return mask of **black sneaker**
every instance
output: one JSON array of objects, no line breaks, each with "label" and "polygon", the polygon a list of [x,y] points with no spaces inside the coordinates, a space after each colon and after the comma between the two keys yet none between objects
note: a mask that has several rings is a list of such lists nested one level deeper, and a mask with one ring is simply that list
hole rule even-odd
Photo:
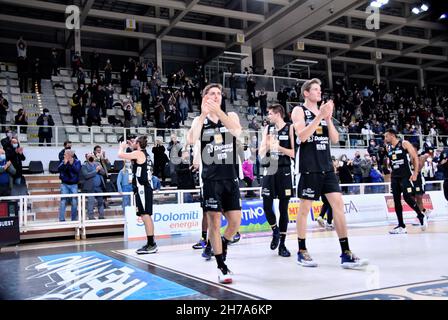
[{"label": "black sneaker", "polygon": [[273,250],[277,249],[278,245],[279,245],[280,237],[280,233],[273,232],[272,239],[270,246],[270,249]]},{"label": "black sneaker", "polygon": [[202,257],[207,261],[211,260],[212,256],[214,255],[213,251],[211,247],[211,245],[206,245],[206,246],[203,251],[202,253]]},{"label": "black sneaker", "polygon": [[290,257],[291,255],[289,251],[284,244],[280,244],[279,248],[278,249],[278,255],[284,257]]},{"label": "black sneaker", "polygon": [[137,254],[147,254],[156,253],[158,250],[157,245],[155,244],[151,246],[147,244],[141,248],[137,250],[136,251]]},{"label": "black sneaker", "polygon": [[229,242],[232,244],[234,244],[240,241],[241,237],[241,235],[238,231],[233,237],[232,241]]}]

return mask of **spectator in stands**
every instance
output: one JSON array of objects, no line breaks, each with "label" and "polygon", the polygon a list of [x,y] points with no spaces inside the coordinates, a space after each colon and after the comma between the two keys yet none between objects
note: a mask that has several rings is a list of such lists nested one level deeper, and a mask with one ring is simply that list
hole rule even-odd
[{"label": "spectator in stands", "polygon": [[[34,92],[38,93],[42,93],[41,86],[42,71],[41,69],[40,60],[39,58],[35,58],[34,62],[33,62],[31,70],[32,80],[32,87]],[[37,87],[36,85],[37,83]]]},{"label": "spectator in stands", "polygon": [[6,137],[1,140],[1,147],[6,150],[7,149],[11,146],[11,142],[12,138],[16,137],[16,135],[11,129],[7,129],[9,130],[6,130]]},{"label": "spectator in stands", "polygon": [[361,183],[363,175],[362,176],[361,161],[362,161],[361,156],[359,151],[355,151],[355,156],[353,160],[353,173],[354,183]]},{"label": "spectator in stands", "polygon": [[124,113],[124,127],[126,128],[130,128],[131,124],[132,118],[134,111],[133,101],[132,101],[130,96],[127,96],[127,98],[123,100],[123,104],[122,109]]},{"label": "spectator in stands", "polygon": [[183,90],[181,93],[181,95],[178,100],[179,109],[181,114],[181,117],[182,125],[184,125],[184,123],[188,116],[188,107],[189,103],[185,93]]},{"label": "spectator in stands", "polygon": [[58,54],[56,48],[53,48],[51,52],[51,59],[50,57],[51,62],[51,66],[50,75],[53,76],[57,76],[58,72],[59,63],[59,59]]},{"label": "spectator in stands", "polygon": [[165,148],[162,143],[162,139],[158,138],[156,138],[154,147],[152,148],[152,152],[154,156],[154,175],[160,178],[161,178],[163,183],[165,182],[165,168],[166,164],[169,160],[165,152]]},{"label": "spectator in stands", "polygon": [[[132,182],[132,166],[131,161],[127,160],[126,159],[125,164],[118,174],[117,181],[117,189],[120,194],[123,192],[131,192],[133,191]],[[125,208],[126,206],[130,206],[130,196],[123,196],[122,202],[122,206],[123,212],[124,214]]]},{"label": "spectator in stands", "polygon": [[135,105],[135,111],[136,123],[135,121],[136,127],[142,127],[143,123],[143,114],[142,106],[141,102],[136,102]]},{"label": "spectator in stands", "polygon": [[133,76],[135,77],[131,80],[130,85],[132,89],[132,95],[133,101],[139,101],[140,99],[140,87],[141,83],[138,79],[138,76],[136,75]]},{"label": "spectator in stands", "polygon": [[98,84],[98,89],[95,93],[91,100],[94,101],[96,101],[97,106],[101,111],[101,117],[105,118],[106,117],[107,117],[106,98],[107,94],[104,88],[101,84]]},{"label": "spectator in stands", "polygon": [[3,97],[3,93],[0,89],[0,120],[1,132],[5,132],[6,131],[6,127],[4,126],[6,123],[6,119],[9,106],[8,100]]},{"label": "spectator in stands", "polygon": [[79,70],[82,68],[83,62],[82,58],[79,52],[75,52],[72,58],[72,73],[71,77],[77,77],[78,75]]},{"label": "spectator in stands", "polygon": [[167,149],[169,153],[170,166],[171,186],[177,186],[178,182],[177,176],[176,172],[177,168],[181,162],[181,153],[182,147],[181,143],[177,140],[177,136],[174,132],[171,136],[171,141],[170,141]]},{"label": "spectator in stands", "polygon": [[27,131],[28,119],[26,112],[21,108],[20,110],[19,108],[17,115],[16,114],[14,123],[17,125],[23,126],[25,127],[20,127],[20,133],[25,133],[26,135]]},{"label": "spectator in stands", "polygon": [[153,76],[151,79],[150,84],[149,82],[150,88],[152,99],[153,102],[156,102],[159,95],[159,80],[155,77],[157,76]]},{"label": "spectator in stands", "polygon": [[[340,181],[341,184],[349,184],[353,183],[353,180],[351,172],[352,163],[354,163],[352,161],[347,159],[349,158],[344,154],[340,156],[339,161],[339,165],[337,169],[338,174]],[[345,194],[348,193],[348,187],[342,187],[342,190]]]},{"label": "spectator in stands", "polygon": [[144,126],[146,123],[146,121],[150,121],[151,117],[150,103],[151,95],[147,86],[145,86],[141,95],[141,103],[142,109],[144,116]]},{"label": "spectator in stands", "polygon": [[107,179],[109,169],[111,168],[111,164],[108,158],[106,157],[105,153],[106,152],[102,150],[101,146],[97,145],[96,145],[93,150],[94,152],[95,161],[99,163],[103,168],[105,171],[105,176]]},{"label": "spectator in stands", "polygon": [[262,118],[263,120],[263,117],[267,116],[267,93],[266,93],[264,88],[262,88],[258,96],[259,101],[260,105],[261,112]]},{"label": "spectator in stands", "polygon": [[[59,153],[58,158],[60,162],[64,160],[64,155],[67,150],[71,150],[72,144],[72,142],[68,140],[66,140],[63,145],[64,145],[64,149],[62,149]],[[73,157],[74,159],[78,159],[75,153],[73,153]]]},{"label": "spectator in stands", "polygon": [[376,157],[377,160],[379,157],[379,148],[376,143],[375,139],[370,139],[369,145],[367,149],[368,154],[372,157]]},{"label": "spectator in stands", "polygon": [[129,71],[126,65],[125,63],[120,73],[120,78],[121,94],[125,94],[127,93],[128,83],[129,82],[128,75]]},{"label": "spectator in stands", "polygon": [[177,129],[180,127],[180,114],[175,104],[171,103],[170,102],[168,111],[166,115],[166,124],[168,128]]},{"label": "spectator in stands", "polygon": [[109,82],[105,90],[106,100],[106,109],[113,109],[114,93],[114,89],[111,83]]},{"label": "spectator in stands", "polygon": [[10,196],[13,185],[13,177],[16,173],[16,171],[10,160],[8,160],[7,161],[5,152],[3,148],[0,148],[0,196]]},{"label": "spectator in stands", "polygon": [[80,97],[77,92],[75,92],[70,100],[69,104],[71,109],[71,113],[73,120],[73,125],[75,126],[79,125],[83,125],[83,116],[85,115],[85,111],[83,114],[83,109],[80,101]]},{"label": "spectator in stands", "polygon": [[47,146],[51,146],[51,140],[53,135],[52,128],[55,124],[52,117],[49,113],[49,110],[46,108],[44,108],[42,113],[38,118],[36,122],[37,125],[40,126],[38,132],[39,142],[39,146],[43,146],[44,141],[46,142]]},{"label": "spectator in stands", "polygon": [[91,76],[92,80],[94,78],[99,79],[100,77],[99,71],[100,61],[100,56],[98,52],[94,51],[91,55],[90,59],[91,69]]},{"label": "spectator in stands", "polygon": [[16,44],[17,48],[17,70],[18,74],[20,91],[23,92],[28,92],[28,68],[27,49],[27,45],[25,41],[24,41],[22,37],[20,37]]},{"label": "spectator in stands", "polygon": [[366,85],[365,87],[362,91],[362,93],[361,91],[363,97],[366,98],[370,97],[373,93],[372,89],[371,91]]},{"label": "spectator in stands", "polygon": [[248,126],[249,130],[254,132],[251,133],[252,136],[253,134],[257,135],[257,134],[260,129],[260,125],[258,124],[256,116],[254,116]]},{"label": "spectator in stands", "polygon": [[369,154],[367,152],[364,156],[364,159],[362,159],[360,164],[361,168],[362,176],[362,183],[370,183],[371,181],[370,174],[372,167],[372,160]]},{"label": "spectator in stands", "polygon": [[[82,192],[87,193],[101,193],[105,191],[105,182],[104,180],[105,172],[102,166],[97,162],[95,162],[95,157],[93,153],[87,153],[86,156],[86,160],[81,169],[81,174],[83,178],[83,185]],[[104,196],[89,196],[87,199],[87,211],[89,220],[95,220],[94,215],[94,203],[96,199],[98,205],[99,219],[104,219]]]},{"label": "spectator in stands", "polygon": [[112,65],[110,59],[107,59],[106,65],[104,69],[105,74],[104,83],[107,85],[112,83]]},{"label": "spectator in stands", "polygon": [[[176,170],[177,179],[178,183],[178,189],[182,190],[195,189],[194,173],[197,169],[191,164],[190,159],[190,155],[188,150],[184,150],[182,153],[181,162],[177,165]],[[193,203],[193,197],[191,193],[183,193],[183,199],[184,203]]]},{"label": "spectator in stands", "polygon": [[432,141],[432,137],[430,137],[428,136],[425,141],[423,145],[424,154],[425,153],[429,153],[434,151],[435,147]]},{"label": "spectator in stands", "polygon": [[237,82],[237,78],[234,73],[235,72],[232,72],[229,78],[230,95],[230,101],[233,105],[234,101],[237,101],[237,88],[236,90]]},{"label": "spectator in stands", "polygon": [[226,104],[227,96],[224,90],[222,93],[221,106],[221,110],[225,112],[226,112]]},{"label": "spectator in stands", "polygon": [[422,169],[422,173],[426,181],[434,181],[436,176],[437,170],[437,164],[434,162],[432,157],[431,156],[427,158],[424,164]]},{"label": "spectator in stands", "polygon": [[101,121],[100,110],[96,104],[95,100],[94,102],[93,100],[90,107],[89,107],[87,116],[86,125],[90,127],[93,125],[101,126]]},{"label": "spectator in stands", "polygon": [[246,89],[248,97],[253,96],[251,97],[255,97],[256,93],[255,89],[256,85],[256,82],[254,77],[250,76],[247,77],[246,85]]},{"label": "spectator in stands", "polygon": [[[255,159],[251,156],[248,156],[250,157],[245,156],[246,159],[244,161],[242,165],[243,176],[243,180],[246,184],[246,187],[250,188],[253,186],[254,174],[254,164],[253,159]],[[255,196],[254,191],[251,190],[246,192],[246,197],[251,197]]]},{"label": "spectator in stands", "polygon": [[256,97],[251,92],[248,97],[248,114],[247,112],[246,116],[248,120],[250,116],[254,116],[255,115],[256,101]]},{"label": "spectator in stands", "polygon": [[373,131],[370,128],[370,124],[366,123],[368,124],[365,124],[361,131],[362,137],[362,138],[364,141],[364,145],[367,146],[368,146],[367,140],[368,141],[369,141],[373,135]]},{"label": "spectator in stands", "polygon": [[[85,80],[86,76],[82,67],[80,67],[77,73],[77,82],[78,86],[81,86],[81,84],[85,85]],[[93,84],[93,81],[92,82]]]},{"label": "spectator in stands", "polygon": [[15,175],[13,175],[14,183],[14,184],[19,185],[21,184],[23,170],[22,161],[26,160],[26,158],[24,154],[23,153],[23,147],[20,147],[19,143],[17,138],[13,137],[11,140],[11,145],[6,148],[5,149],[6,156],[6,160],[11,162],[16,171]]},{"label": "spectator in stands", "polygon": [[79,85],[77,90],[76,93],[78,95],[80,103],[81,103],[81,110],[80,110],[82,117],[85,117],[86,115],[86,107],[88,102],[89,96],[88,90],[85,86],[85,84],[80,84],[82,85]]},{"label": "spectator in stands", "polygon": [[[78,184],[80,175],[81,167],[81,162],[75,158],[75,154],[73,150],[65,149],[64,151],[63,158],[58,167],[59,175],[61,182],[60,194],[78,194]],[[65,217],[66,203],[68,199],[69,203],[71,200],[71,220],[73,221],[77,220],[78,216],[77,209],[77,197],[71,198],[61,198],[59,212],[59,221],[65,221]]]}]

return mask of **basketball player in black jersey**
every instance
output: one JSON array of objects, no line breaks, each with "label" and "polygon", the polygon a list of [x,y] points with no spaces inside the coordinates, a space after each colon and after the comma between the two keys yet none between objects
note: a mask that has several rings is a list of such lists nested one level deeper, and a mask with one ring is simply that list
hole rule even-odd
[{"label": "basketball player in black jersey", "polygon": [[[283,106],[279,104],[275,104],[268,107],[268,118],[270,123],[264,130],[260,147],[259,154],[262,158],[263,176],[262,186],[263,206],[267,220],[273,231],[273,235],[270,247],[272,251],[278,248],[278,254],[283,257],[289,257],[290,253],[285,245],[285,240],[289,221],[288,210],[288,206],[292,193],[291,158],[295,158],[294,151],[294,134],[292,125],[284,121],[285,112]],[[273,204],[274,198],[279,198],[279,226],[277,226],[276,216],[273,210]]]},{"label": "basketball player in black jersey", "polygon": [[[403,218],[401,199],[401,195],[403,192],[403,197],[406,203],[417,213],[417,217],[420,223],[422,231],[425,231],[428,223],[427,218],[421,211],[414,198],[415,194],[415,188],[419,172],[419,161],[417,153],[412,145],[409,141],[399,139],[397,136],[397,132],[393,129],[388,129],[385,134],[385,138],[387,154],[392,171],[391,176],[391,187],[394,201],[395,209],[399,225],[389,232],[391,234],[403,234],[407,233]],[[412,161],[413,169],[411,169],[411,159]]]},{"label": "basketball player in black jersey", "polygon": [[305,101],[303,106],[294,108],[292,115],[293,124],[300,141],[299,152],[299,168],[300,176],[298,186],[298,196],[301,200],[296,224],[298,236],[299,247],[297,264],[307,267],[316,267],[317,263],[313,261],[307,250],[305,242],[306,234],[307,220],[313,200],[318,200],[322,193],[326,196],[333,210],[334,221],[341,248],[341,267],[346,268],[355,268],[368,264],[367,260],[356,257],[350,250],[347,235],[347,230],[342,195],[338,180],[334,172],[330,150],[330,142],[337,143],[339,139],[338,133],[332,121],[332,115],[334,106],[331,100],[318,107],[318,104],[321,100],[321,81],[315,78],[305,82],[300,89]]},{"label": "basketball player in black jersey", "polygon": [[[194,145],[196,141],[200,141],[201,145],[202,176],[203,186],[203,208],[207,216],[209,237],[218,266],[218,279],[220,283],[232,283],[232,274],[225,263],[228,244],[239,229],[241,221],[241,204],[238,180],[238,174],[235,169],[236,157],[236,139],[241,133],[241,127],[238,115],[232,112],[226,113],[221,109],[222,87],[218,84],[210,84],[204,88],[200,115],[193,120],[192,126],[187,135],[187,144]],[[221,221],[222,211],[228,223],[222,239],[220,233]]]},{"label": "basketball player in black jersey", "polygon": [[[133,140],[127,142],[129,143],[124,142],[120,144],[118,156],[119,158],[127,160],[132,160],[133,164],[132,169],[132,183],[136,201],[137,209],[137,215],[141,217],[144,223],[147,237],[147,244],[135,252],[138,254],[148,254],[157,252],[158,248],[154,240],[154,224],[152,219],[153,207],[153,191],[152,182],[148,174],[150,157],[146,151],[147,143],[147,136],[141,136]],[[130,153],[126,153],[126,149],[129,145],[134,151]]]}]

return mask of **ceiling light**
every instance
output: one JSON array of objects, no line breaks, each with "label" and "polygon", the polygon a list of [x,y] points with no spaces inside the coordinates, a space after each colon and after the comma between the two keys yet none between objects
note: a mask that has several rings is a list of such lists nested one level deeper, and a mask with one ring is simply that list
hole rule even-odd
[{"label": "ceiling light", "polygon": [[428,5],[424,4],[422,4],[420,8],[423,12],[425,12],[429,9]]},{"label": "ceiling light", "polygon": [[412,13],[417,14],[419,14],[420,13],[420,9],[416,7],[415,7],[412,9]]}]

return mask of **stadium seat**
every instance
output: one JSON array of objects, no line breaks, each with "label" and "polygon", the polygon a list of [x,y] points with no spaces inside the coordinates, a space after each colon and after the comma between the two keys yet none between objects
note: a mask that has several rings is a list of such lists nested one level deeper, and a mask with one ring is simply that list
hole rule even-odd
[{"label": "stadium seat", "polygon": [[71,111],[69,107],[61,107],[63,106],[59,107],[59,110],[61,114],[66,115],[70,115],[70,113]]},{"label": "stadium seat", "polygon": [[65,89],[68,90],[73,90],[74,88],[73,83],[65,83],[64,86]]},{"label": "stadium seat", "polygon": [[94,142],[97,143],[104,143],[106,142],[105,137],[105,135],[101,133],[95,133],[93,137],[94,138]]},{"label": "stadium seat", "polygon": [[62,122],[65,124],[71,124],[73,123],[73,119],[72,116],[68,116],[64,115],[62,117],[61,115]]},{"label": "stadium seat", "polygon": [[75,92],[74,90],[67,90],[66,92],[66,96],[69,98],[71,98]]},{"label": "stadium seat", "polygon": [[56,90],[55,93],[56,97],[65,97],[66,95],[65,91],[61,90]]},{"label": "stadium seat", "polygon": [[18,112],[19,108],[20,109],[24,107],[21,105],[15,104],[11,106],[11,110],[14,112]]},{"label": "stadium seat", "polygon": [[69,78],[71,79],[71,82],[74,82],[72,83],[77,84],[77,79],[78,78],[74,77]]},{"label": "stadium seat", "polygon": [[65,106],[67,106],[69,101],[67,100],[69,99],[63,98],[57,98],[57,101],[58,105]]},{"label": "stadium seat", "polygon": [[21,94],[20,89],[21,88],[16,87],[12,87],[11,85],[10,89],[10,93],[13,94]]},{"label": "stadium seat", "polygon": [[124,161],[122,160],[115,160],[113,166],[113,171],[115,172],[119,172],[124,166]]},{"label": "stadium seat", "polygon": [[113,135],[107,135],[106,139],[107,143],[114,144],[118,143],[118,141],[117,136],[112,134]]},{"label": "stadium seat", "polygon": [[106,134],[112,134],[113,132],[113,128],[111,127],[102,127],[102,132]]},{"label": "stadium seat", "polygon": [[17,67],[14,65],[9,65],[8,67],[8,71],[11,72],[17,72]]},{"label": "stadium seat", "polygon": [[62,77],[62,79],[64,83],[71,82],[71,78],[67,76],[63,76],[65,77]]},{"label": "stadium seat", "polygon": [[30,161],[29,165],[29,169],[28,169],[30,174],[39,174],[44,172],[43,165],[41,161]]},{"label": "stadium seat", "polygon": [[142,135],[146,135],[148,133],[146,128],[138,128],[137,130],[138,134]]},{"label": "stadium seat", "polygon": [[22,103],[22,101],[21,96],[11,96],[11,102],[16,103]]},{"label": "stadium seat", "polygon": [[5,86],[5,87],[0,86],[0,90],[2,91],[4,95],[8,93],[8,87]]},{"label": "stadium seat", "polygon": [[7,80],[5,79],[0,79],[0,86],[7,86]]},{"label": "stadium seat", "polygon": [[80,141],[80,139],[79,134],[68,134],[68,140],[72,141],[72,143],[79,143]]},{"label": "stadium seat", "polygon": [[28,141],[28,137],[27,134],[19,134],[19,141],[22,143],[24,143]]},{"label": "stadium seat", "polygon": [[62,79],[60,76],[52,76],[51,79],[51,81],[55,82],[59,82],[63,80]]},{"label": "stadium seat", "polygon": [[116,115],[120,117],[124,117],[124,113],[122,109],[116,109]]},{"label": "stadium seat", "polygon": [[107,109],[107,113],[106,111],[107,116],[115,116],[116,114],[116,110],[114,109]]},{"label": "stadium seat", "polygon": [[87,133],[90,133],[89,127],[85,126],[79,126],[79,130],[78,128],[79,133],[85,133],[83,134]]},{"label": "stadium seat", "polygon": [[116,92],[115,94],[114,92],[113,97],[114,100],[118,100],[119,98],[118,94]]},{"label": "stadium seat", "polygon": [[65,69],[60,69],[59,72],[61,76],[69,76],[69,70]]},{"label": "stadium seat", "polygon": [[54,174],[57,173],[58,173],[58,167],[60,163],[58,160],[54,160],[49,162],[49,172]]},{"label": "stadium seat", "polygon": [[81,134],[81,142],[86,143],[91,143],[91,137],[92,136],[88,135],[83,134],[82,136]]},{"label": "stadium seat", "polygon": [[65,126],[66,132],[67,133],[71,134],[76,133],[78,132],[76,127],[70,126],[66,127]]}]

